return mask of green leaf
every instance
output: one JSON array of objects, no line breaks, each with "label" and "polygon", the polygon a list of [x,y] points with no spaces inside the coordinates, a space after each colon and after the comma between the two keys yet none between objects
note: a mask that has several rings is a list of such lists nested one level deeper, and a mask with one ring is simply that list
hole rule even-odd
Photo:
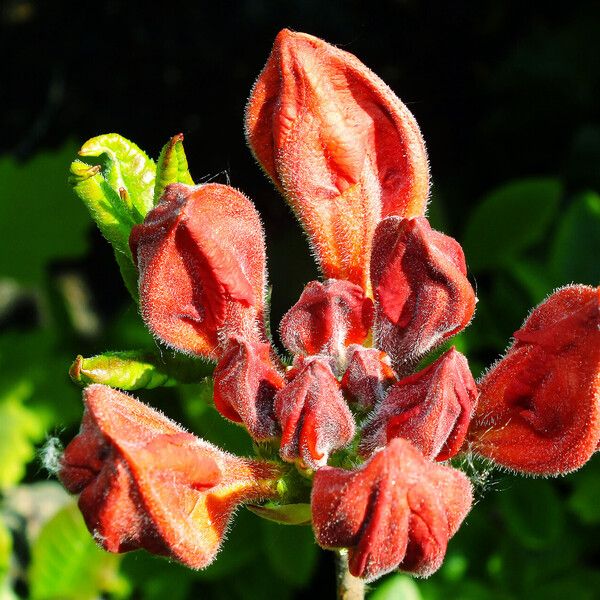
[{"label": "green leaf", "polygon": [[512,478],[507,480],[507,485],[498,499],[499,504],[506,526],[511,533],[525,548],[534,549],[541,549],[553,545],[563,534],[565,522],[564,514],[560,499],[552,484],[544,480],[521,480]]},{"label": "green leaf", "polygon": [[121,197],[108,183],[102,174],[100,166],[96,165],[90,166],[76,159],[71,165],[69,181],[73,187],[74,192],[86,206],[103,235],[111,244],[124,281],[128,289],[135,299],[137,292],[137,274],[129,246],[129,237],[131,230],[135,224],[134,218]]},{"label": "green leaf", "polygon": [[297,504],[292,504],[278,505],[274,504],[256,505],[246,505],[247,509],[264,519],[280,524],[295,525],[305,525],[310,524],[312,520],[311,505],[307,503],[299,503]]},{"label": "green leaf", "polygon": [[5,489],[19,481],[25,473],[25,468],[35,455],[35,443],[42,440],[44,433],[44,423],[38,414],[23,404],[30,397],[33,389],[33,383],[23,380],[0,393],[0,490]]},{"label": "green leaf", "polygon": [[45,430],[58,425],[65,427],[80,419],[82,408],[79,391],[72,385],[66,372],[71,357],[64,353],[62,340],[54,336],[54,332],[45,329],[25,332],[7,332],[0,336],[0,394],[22,385],[27,388],[26,407],[40,422]]},{"label": "green leaf", "polygon": [[561,285],[571,282],[584,283],[597,286],[600,279],[600,196],[591,192],[582,195],[571,205],[561,219],[551,251],[550,266],[555,285]]},{"label": "green leaf", "polygon": [[0,195],[0,236],[4,250],[0,255],[0,272],[3,276],[13,278],[25,284],[41,285],[48,262],[55,260],[78,256],[85,252],[87,245],[86,237],[89,221],[83,208],[74,202],[65,176],[65,170],[75,150],[74,144],[70,141],[57,151],[39,154],[27,163],[20,164],[10,157],[0,157],[0,183],[2,191]]},{"label": "green leaf", "polygon": [[69,180],[77,196],[83,201],[103,235],[113,246],[115,257],[126,285],[133,298],[137,300],[137,273],[129,246],[129,236],[134,225],[142,222],[146,214],[153,207],[153,192],[155,177],[155,167],[153,161],[133,143],[115,133],[98,136],[89,140],[80,148],[79,155],[84,159],[71,162],[70,176]]},{"label": "green leaf", "polygon": [[287,527],[267,521],[261,520],[263,535],[263,546],[269,563],[274,572],[290,584],[298,587],[306,584],[312,576],[316,565],[318,548],[311,528],[303,527]]},{"label": "green leaf", "polygon": [[78,356],[72,365],[69,374],[74,382],[84,385],[98,383],[125,390],[152,389],[158,387],[171,387],[180,382],[193,382],[200,381],[212,373],[213,365],[200,360],[177,354],[173,355],[167,351],[162,355],[149,351],[110,351],[88,358]]},{"label": "green leaf", "polygon": [[124,554],[121,571],[134,589],[134,596],[148,600],[162,600],[168,597],[169,600],[186,600],[192,597],[190,589],[196,574],[191,570],[176,562],[170,562],[161,557],[154,556],[144,551]]},{"label": "green leaf", "polygon": [[183,145],[184,136],[180,133],[169,140],[162,149],[158,161],[156,171],[156,181],[154,191],[154,204],[156,205],[163,194],[167,185],[174,183],[181,183],[189,185],[195,185],[189,172],[188,164]]},{"label": "green leaf", "polygon": [[121,556],[107,553],[98,547],[87,530],[77,506],[73,503],[64,508],[45,524],[31,549],[31,562],[29,570],[31,600],[67,599],[80,600],[95,599],[102,593],[111,593],[121,596],[127,592],[127,583],[118,573]]},{"label": "green leaf", "polygon": [[509,265],[512,260],[525,250],[542,240],[556,214],[562,190],[560,182],[550,178],[516,180],[503,186],[485,197],[472,213],[467,223],[463,241],[463,245],[470,269],[477,271]]},{"label": "green leaf", "polygon": [[0,598],[2,597],[1,593],[4,582],[6,581],[10,564],[10,560],[12,552],[12,536],[0,515]]},{"label": "green leaf", "polygon": [[103,169],[103,174],[110,187],[118,194],[121,189],[125,190],[137,223],[142,222],[146,214],[153,206],[153,194],[156,172],[154,163],[137,145],[116,133],[99,135],[87,141],[78,153],[84,157],[101,158]]},{"label": "green leaf", "polygon": [[422,600],[422,596],[416,583],[410,576],[402,574],[395,574],[390,576],[380,583],[375,590],[368,596],[368,600]]},{"label": "green leaf", "polygon": [[577,514],[580,520],[584,523],[591,525],[600,523],[600,464],[597,460],[585,466],[586,468],[571,476],[573,483],[573,491],[568,501],[570,509]]},{"label": "green leaf", "polygon": [[257,548],[257,541],[260,537],[260,521],[247,512],[243,511],[238,514],[216,559],[209,567],[196,573],[195,577],[204,581],[216,581],[231,576],[256,558]]}]

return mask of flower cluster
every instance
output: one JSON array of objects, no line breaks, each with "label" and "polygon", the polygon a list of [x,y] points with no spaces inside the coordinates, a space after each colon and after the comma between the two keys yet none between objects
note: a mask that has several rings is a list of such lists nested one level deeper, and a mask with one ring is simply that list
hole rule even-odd
[{"label": "flower cluster", "polygon": [[[298,301],[281,320],[279,337],[293,360],[283,361],[269,337],[264,233],[253,203],[234,188],[216,183],[195,186],[182,177],[156,183],[153,206],[128,230],[130,255],[137,273],[141,313],[149,329],[163,344],[214,362],[214,406],[226,418],[244,426],[257,445],[275,449],[269,460],[234,457],[188,433],[143,403],[107,386],[92,385],[84,391],[85,413],[81,431],[65,451],[60,476],[68,490],[81,494],[79,503],[89,528],[108,551],[122,551],[142,547],[200,569],[213,561],[236,505],[266,501],[283,508],[290,497],[289,472],[299,473],[310,485],[311,520],[317,542],[324,548],[348,549],[350,573],[370,581],[396,568],[426,577],[440,567],[448,542],[471,508],[472,494],[469,478],[446,462],[466,448],[518,472],[549,475],[577,469],[596,451],[600,438],[600,289],[583,286],[563,287],[530,314],[507,354],[476,384],[465,357],[453,347],[428,364],[427,355],[470,323],[477,299],[468,278],[464,254],[457,241],[431,228],[425,216],[430,176],[424,144],[414,117],[386,85],[353,56],[312,36],[282,30],[270,56],[252,91],[246,113],[246,138],[257,160],[287,200],[305,230],[324,279],[308,283]],[[181,140],[176,137],[161,157],[163,166]]]}]

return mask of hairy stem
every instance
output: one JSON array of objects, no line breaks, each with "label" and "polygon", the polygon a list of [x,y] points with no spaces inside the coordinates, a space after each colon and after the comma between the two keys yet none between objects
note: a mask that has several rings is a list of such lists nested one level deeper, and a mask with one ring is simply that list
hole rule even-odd
[{"label": "hairy stem", "polygon": [[363,600],[365,595],[365,585],[364,581],[351,575],[348,569],[348,559],[346,550],[340,550],[335,552],[336,560],[337,600]]}]

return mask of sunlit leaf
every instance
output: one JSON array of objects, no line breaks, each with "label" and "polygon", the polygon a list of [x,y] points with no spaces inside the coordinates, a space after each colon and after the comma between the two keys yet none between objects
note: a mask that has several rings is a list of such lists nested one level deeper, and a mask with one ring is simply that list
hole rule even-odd
[{"label": "sunlit leaf", "polygon": [[0,517],[0,598],[2,598],[2,588],[7,579],[10,562],[10,559],[12,551],[12,537],[1,516]]},{"label": "sunlit leaf", "polygon": [[418,586],[414,579],[407,575],[397,573],[390,576],[377,585],[376,589],[368,596],[368,600],[423,600]]},{"label": "sunlit leaf", "polygon": [[174,183],[181,183],[189,185],[193,185],[193,181],[189,172],[188,164],[183,145],[183,133],[172,137],[162,149],[157,163],[156,172],[156,179],[154,191],[154,204],[156,204],[162,195],[167,185]]},{"label": "sunlit leaf", "polygon": [[61,599],[66,600],[84,600],[97,598],[102,592],[109,592],[122,597],[127,591],[127,583],[118,573],[121,556],[104,552],[95,542],[87,530],[77,506],[72,503],[57,513],[43,528],[32,546],[29,573],[31,600]]},{"label": "sunlit leaf", "polygon": [[35,455],[35,443],[40,441],[44,434],[44,424],[39,415],[23,404],[31,395],[33,387],[31,383],[24,380],[0,392],[0,489],[6,488],[18,482],[24,475],[26,466]]}]

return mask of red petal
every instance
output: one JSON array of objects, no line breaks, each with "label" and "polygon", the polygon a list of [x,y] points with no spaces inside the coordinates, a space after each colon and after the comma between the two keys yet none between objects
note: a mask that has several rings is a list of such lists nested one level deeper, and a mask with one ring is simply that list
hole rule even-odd
[{"label": "red petal", "polygon": [[288,350],[293,354],[311,355],[323,353],[336,357],[344,354],[345,346],[354,343],[362,343],[369,333],[373,316],[372,301],[364,295],[362,288],[347,281],[330,279],[324,282],[313,281],[308,283],[299,300],[284,316],[280,324],[281,339]]},{"label": "red petal", "polygon": [[349,548],[349,569],[354,576],[372,580],[396,569],[406,570],[425,577],[440,568],[449,538],[455,533],[471,506],[472,496],[469,480],[459,471],[427,461],[407,440],[395,439],[360,468],[352,471],[328,467],[315,472],[312,496],[313,525],[317,542],[325,548]]},{"label": "red petal", "polygon": [[275,363],[270,345],[266,343],[253,343],[237,337],[228,340],[228,349],[219,362],[214,372],[214,402],[217,409],[223,416],[235,422],[241,422],[246,426],[251,436],[256,440],[266,440],[276,437],[279,433],[279,428],[274,411],[274,398],[276,391],[282,388],[284,380]]},{"label": "red petal", "polygon": [[84,391],[85,412],[80,433],[66,448],[61,464],[60,478],[70,492],[80,493],[79,505],[89,530],[107,551],[118,552],[144,548],[151,552],[168,556],[193,568],[202,568],[213,562],[236,507],[242,502],[248,502],[276,496],[276,480],[280,475],[275,465],[232,456],[186,432],[162,415],[125,394],[101,385],[92,385]]},{"label": "red petal", "polygon": [[515,333],[515,342],[504,357],[488,373],[481,382],[480,400],[468,434],[475,451],[506,467],[527,473],[549,475],[569,472],[582,466],[597,449],[600,439],[600,289],[580,285],[563,288],[553,294],[533,311],[520,330]]},{"label": "red petal", "polygon": [[389,357],[383,352],[375,348],[365,348],[354,344],[348,348],[350,359],[341,382],[342,388],[347,392],[351,399],[363,409],[369,409],[382,400],[389,386],[396,381],[396,377],[392,369]]},{"label": "red petal", "polygon": [[442,461],[452,457],[459,451],[464,441],[477,398],[477,388],[470,371],[465,357],[452,347],[432,364],[416,374],[404,378],[392,387],[383,401],[379,403],[364,429],[360,452],[366,457],[377,448],[384,446],[393,438],[400,437],[411,441],[427,458]]},{"label": "red petal", "polygon": [[375,236],[371,261],[371,274],[375,300],[376,328],[376,345],[391,356],[395,364],[413,364],[427,352],[465,327],[473,315],[476,301],[475,294],[466,276],[466,265],[461,247],[454,239],[431,229],[427,220],[423,217],[408,219],[389,217],[379,224]]},{"label": "red petal", "polygon": [[308,234],[324,274],[329,278],[348,279],[366,289],[368,285],[368,260],[373,232],[379,218],[390,215],[413,216],[423,214],[428,196],[428,165],[424,144],[414,117],[389,88],[354,56],[310,35],[283,30],[278,35],[271,55],[252,92],[246,114],[247,139],[259,162],[287,198]]},{"label": "red petal", "polygon": [[214,359],[219,354],[218,335],[222,330],[257,340],[264,333],[263,318],[265,275],[265,256],[262,226],[258,215],[252,204],[243,194],[225,185],[213,184],[193,187],[181,184],[169,185],[158,205],[148,214],[144,223],[133,228],[130,243],[140,274],[140,298],[143,317],[151,331],[166,343],[178,349]]},{"label": "red petal", "polygon": [[275,410],[282,429],[280,456],[287,461],[301,460],[306,466],[315,469],[326,464],[330,453],[346,445],[353,439],[355,428],[354,420],[341,392],[339,385],[328,363],[326,358],[315,357],[302,361],[299,367],[295,370],[291,380],[275,397]]}]

